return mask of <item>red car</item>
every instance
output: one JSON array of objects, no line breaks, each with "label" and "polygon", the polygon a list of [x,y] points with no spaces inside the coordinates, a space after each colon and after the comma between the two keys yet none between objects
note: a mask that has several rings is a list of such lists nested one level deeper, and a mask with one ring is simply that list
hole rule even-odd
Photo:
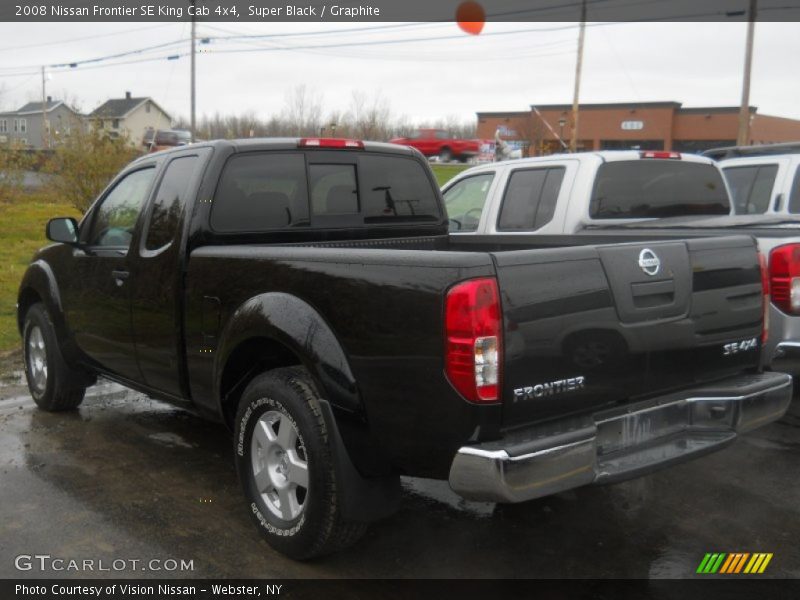
[{"label": "red car", "polygon": [[441,162],[449,162],[454,159],[464,162],[479,153],[481,140],[469,140],[453,138],[447,131],[439,129],[420,129],[407,137],[394,138],[389,142],[414,147],[427,157],[437,156]]}]

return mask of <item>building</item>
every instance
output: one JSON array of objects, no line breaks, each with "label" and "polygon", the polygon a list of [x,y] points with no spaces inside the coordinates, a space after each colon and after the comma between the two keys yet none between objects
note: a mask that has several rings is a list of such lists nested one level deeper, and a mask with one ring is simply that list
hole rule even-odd
[{"label": "building", "polygon": [[13,144],[19,144],[28,147],[39,149],[52,146],[61,135],[68,135],[72,128],[81,126],[83,117],[62,101],[53,99],[48,96],[43,109],[42,102],[32,102],[28,103],[16,111],[0,113],[0,143]]},{"label": "building", "polygon": [[113,137],[123,136],[127,138],[132,145],[139,146],[142,142],[145,133],[150,127],[154,130],[170,128],[172,119],[170,115],[165,111],[150,97],[132,97],[131,92],[126,92],[125,98],[112,99],[108,100],[88,115],[88,119],[95,128],[103,130]]},{"label": "building", "polygon": [[[579,108],[578,150],[632,149],[698,152],[714,147],[736,144],[738,129],[739,107],[707,107],[685,108],[678,101],[628,103],[582,104]],[[528,155],[550,154],[562,148],[557,138],[561,137],[568,147],[572,120],[572,104],[532,105],[530,110],[515,112],[478,112],[478,138],[492,139],[498,129],[503,138],[524,147]],[[751,123],[751,144],[793,141],[800,140],[800,120],[757,114],[757,107],[750,107]]]}]

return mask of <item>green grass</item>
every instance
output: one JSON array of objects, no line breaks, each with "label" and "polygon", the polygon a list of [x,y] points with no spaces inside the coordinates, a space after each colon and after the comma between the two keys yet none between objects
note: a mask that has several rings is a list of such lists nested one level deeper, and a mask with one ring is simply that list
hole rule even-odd
[{"label": "green grass", "polygon": [[448,164],[444,165],[436,164],[430,164],[439,185],[441,186],[462,171],[470,167],[468,165],[452,165]]},{"label": "green grass", "polygon": [[61,216],[79,216],[78,211],[69,205],[54,202],[44,194],[26,194],[14,200],[0,202],[0,353],[19,346],[19,335],[16,327],[15,306],[19,284],[34,252],[48,243],[44,235],[46,222],[51,218]]}]

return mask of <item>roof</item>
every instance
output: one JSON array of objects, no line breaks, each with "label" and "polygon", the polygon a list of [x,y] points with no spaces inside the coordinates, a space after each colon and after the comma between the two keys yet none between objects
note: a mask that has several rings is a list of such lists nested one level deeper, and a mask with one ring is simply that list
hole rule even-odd
[{"label": "roof", "polygon": [[[137,164],[156,158],[187,150],[189,148],[232,148],[237,152],[243,152],[263,150],[297,150],[302,138],[279,138],[243,138],[227,140],[215,140],[200,142],[194,144],[174,147],[144,155],[134,160],[131,164]],[[417,156],[424,159],[418,151],[408,146],[381,142],[364,141],[364,152],[375,152],[408,156]],[[317,148],[313,146],[304,148],[305,151],[318,152],[332,151],[345,153],[362,152],[358,150],[346,149]]]},{"label": "roof", "polygon": [[165,111],[154,101],[149,97],[124,97],[126,98],[109,99],[89,114],[89,118],[123,118],[136,108],[148,100],[169,118],[169,114]]},{"label": "roof", "polygon": [[703,155],[716,160],[728,159],[738,157],[750,157],[767,156],[800,153],[800,142],[786,142],[782,143],[747,146],[733,146],[716,148],[705,151]]},{"label": "roof", "polygon": [[[651,102],[629,102],[607,103],[596,103],[592,104],[582,103],[579,104],[579,109],[585,110],[590,109],[601,109],[640,108],[673,108],[678,109],[683,105],[679,102],[673,101],[653,101]],[[531,107],[535,107],[540,110],[572,110],[572,104],[532,104]]]},{"label": "roof", "polygon": [[[25,105],[16,111],[17,114],[21,114],[42,113],[42,102],[30,102]],[[56,100],[52,100],[44,103],[48,113],[60,105],[64,104],[63,101]]]}]

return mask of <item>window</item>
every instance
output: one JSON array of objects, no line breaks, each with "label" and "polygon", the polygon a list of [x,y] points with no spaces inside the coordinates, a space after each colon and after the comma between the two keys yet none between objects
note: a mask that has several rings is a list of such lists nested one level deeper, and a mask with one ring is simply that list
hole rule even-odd
[{"label": "window", "polygon": [[7,119],[1,119],[0,122],[0,133],[7,133],[8,131],[8,126]]},{"label": "window", "polygon": [[94,213],[92,224],[88,237],[88,245],[99,246],[129,247],[138,216],[148,196],[155,170],[151,167],[132,172],[125,176],[108,194]]},{"label": "window", "polygon": [[516,170],[512,173],[505,191],[498,222],[498,230],[515,231],[535,230],[540,228],[552,220],[565,171],[565,167],[553,167],[536,169]]},{"label": "window", "polygon": [[444,200],[450,223],[450,232],[476,231],[477,229],[490,187],[494,177],[494,173],[484,173],[463,179],[454,184],[444,192]]},{"label": "window", "polygon": [[795,174],[788,204],[790,213],[800,213],[800,167],[798,167]]},{"label": "window", "polygon": [[309,168],[309,181],[311,193],[312,215],[342,215],[359,213],[358,190],[355,165],[349,164],[311,164]]},{"label": "window", "polygon": [[146,237],[145,246],[146,250],[157,250],[167,245],[174,239],[186,201],[186,194],[199,160],[198,156],[189,156],[176,159],[170,162],[162,179],[154,202]]},{"label": "window", "polygon": [[595,219],[654,218],[691,215],[717,215],[730,213],[730,201],[719,170],[711,164],[674,160],[641,159],[641,160],[606,162],[599,167],[590,204],[590,216]]},{"label": "window", "polygon": [[19,121],[18,119],[14,119],[13,124],[13,129],[15,133],[19,132]]},{"label": "window", "polygon": [[417,160],[400,157],[367,155],[359,157],[358,161],[361,195],[362,211],[365,223],[393,222],[398,220],[432,222],[438,221],[441,217],[437,195],[425,169]]},{"label": "window", "polygon": [[445,131],[441,130],[437,130],[434,135],[435,138],[441,140],[445,140],[450,139],[450,135]]},{"label": "window", "polygon": [[23,118],[24,119],[20,119],[20,133],[26,133],[27,131],[27,120]]},{"label": "window", "polygon": [[211,227],[218,232],[255,232],[291,226],[308,225],[308,199],[304,156],[299,153],[290,154],[270,153],[252,153],[233,156],[227,163],[215,194],[210,220]]},{"label": "window", "polygon": [[114,119],[112,123],[112,128],[114,129],[118,129],[119,127],[119,119]]},{"label": "window", "polygon": [[767,165],[756,165],[740,167],[731,167],[723,169],[730,188],[736,214],[759,214],[764,213],[768,210],[779,165],[773,164]]},{"label": "window", "polygon": [[150,102],[147,102],[145,106],[146,113],[150,113],[151,111],[151,106]]}]

